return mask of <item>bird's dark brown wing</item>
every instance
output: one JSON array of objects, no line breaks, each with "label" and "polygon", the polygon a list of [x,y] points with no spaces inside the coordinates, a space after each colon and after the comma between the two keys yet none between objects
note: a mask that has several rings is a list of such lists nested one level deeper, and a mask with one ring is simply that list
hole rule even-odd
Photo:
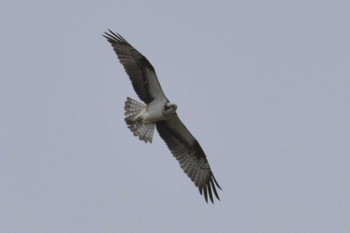
[{"label": "bird's dark brown wing", "polygon": [[109,30],[109,33],[107,32],[103,35],[111,44],[120,61],[127,73],[138,96],[142,100],[147,104],[151,102],[155,99],[161,99],[166,98],[159,83],[156,73],[153,67],[146,57],[145,57],[127,42],[123,37],[118,34],[116,34]]},{"label": "bird's dark brown wing", "polygon": [[181,167],[198,188],[200,193],[204,195],[205,200],[208,201],[208,195],[212,203],[214,204],[213,193],[219,201],[220,201],[216,188],[222,189],[221,188],[215,178],[207,160],[204,152],[197,140],[192,135],[178,117],[177,115],[168,120],[157,122],[157,130],[174,156],[179,162]]}]

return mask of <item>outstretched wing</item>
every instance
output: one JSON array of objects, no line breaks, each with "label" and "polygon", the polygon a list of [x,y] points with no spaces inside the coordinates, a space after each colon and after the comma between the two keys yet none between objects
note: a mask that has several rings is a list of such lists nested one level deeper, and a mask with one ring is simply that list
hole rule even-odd
[{"label": "outstretched wing", "polygon": [[118,57],[120,62],[123,66],[129,77],[136,92],[141,100],[148,104],[155,99],[161,99],[166,98],[159,83],[156,73],[153,67],[146,57],[145,57],[127,42],[123,37],[118,34],[114,34],[110,29],[108,34],[106,31],[104,36],[111,44]]},{"label": "outstretched wing", "polygon": [[204,152],[197,140],[194,138],[185,126],[178,117],[176,114],[175,116],[170,119],[165,121],[161,121],[157,122],[157,129],[159,133],[174,156],[179,162],[181,167],[198,188],[200,193],[205,195],[203,196],[208,203],[208,194],[212,203],[214,203],[213,196],[213,192],[218,200],[220,200],[217,192],[216,187],[221,188],[215,178],[207,160]]}]

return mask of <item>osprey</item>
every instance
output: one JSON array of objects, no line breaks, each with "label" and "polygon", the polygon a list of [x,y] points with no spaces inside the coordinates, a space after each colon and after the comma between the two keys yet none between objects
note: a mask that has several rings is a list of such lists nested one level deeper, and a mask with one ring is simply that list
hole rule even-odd
[{"label": "osprey", "polygon": [[216,187],[221,188],[215,178],[207,160],[204,152],[200,145],[181,121],[176,113],[177,105],[170,102],[163,92],[157,77],[155,70],[149,61],[120,35],[116,34],[109,30],[109,33],[105,32],[104,36],[111,44],[113,48],[130,79],[134,89],[139,97],[145,104],[139,102],[128,97],[125,103],[125,120],[128,127],[136,137],[145,142],[152,142],[153,134],[155,127],[175,158],[177,159],[181,167],[199,190],[200,194],[204,195],[206,202],[208,202],[208,195],[213,204],[213,192],[218,200],[220,200],[217,192]]}]

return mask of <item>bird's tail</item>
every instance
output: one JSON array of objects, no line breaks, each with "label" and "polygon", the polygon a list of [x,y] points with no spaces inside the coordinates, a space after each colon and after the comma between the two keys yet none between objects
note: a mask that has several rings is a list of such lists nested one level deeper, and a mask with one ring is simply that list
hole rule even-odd
[{"label": "bird's tail", "polygon": [[126,99],[124,110],[125,108],[125,121],[128,126],[129,129],[133,132],[134,136],[138,137],[141,140],[147,143],[148,142],[152,142],[153,135],[155,127],[155,123],[144,124],[141,119],[137,119],[138,114],[147,107],[146,105],[128,97],[127,96],[127,101]]}]

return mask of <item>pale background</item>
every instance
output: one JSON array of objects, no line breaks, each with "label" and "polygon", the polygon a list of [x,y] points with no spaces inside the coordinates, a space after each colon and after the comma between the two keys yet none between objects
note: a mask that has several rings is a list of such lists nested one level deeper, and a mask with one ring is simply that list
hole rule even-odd
[{"label": "pale background", "polygon": [[[350,18],[348,1],[211,1],[129,1],[34,1],[2,1],[0,5],[1,50],[0,57],[0,233],[26,233],[167,232],[312,233],[350,233]],[[171,101],[177,103],[180,117],[199,141],[206,152],[212,168],[223,190],[220,203],[207,204],[173,158],[156,132],[152,146],[138,141],[127,128],[123,119],[123,106],[126,96],[137,98],[111,47],[101,35],[108,28],[119,33],[146,56],[156,68],[162,87]]]}]

